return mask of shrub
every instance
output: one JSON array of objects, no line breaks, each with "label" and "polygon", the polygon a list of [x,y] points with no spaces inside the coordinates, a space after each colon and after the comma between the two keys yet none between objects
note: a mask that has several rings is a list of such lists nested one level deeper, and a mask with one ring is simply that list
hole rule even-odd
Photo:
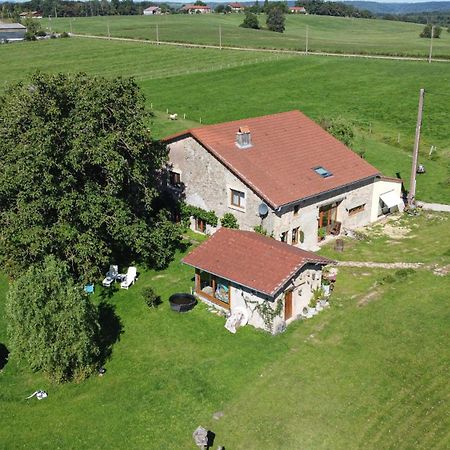
[{"label": "shrub", "polygon": [[36,36],[40,37],[44,37],[46,36],[46,32],[43,30],[41,29],[36,32]]},{"label": "shrub", "polygon": [[240,24],[240,27],[248,28],[253,29],[260,29],[259,23],[256,14],[255,14],[251,12],[246,12],[245,17],[242,24]]},{"label": "shrub", "polygon": [[354,136],[354,131],[351,123],[342,117],[328,118],[322,117],[319,122],[322,128],[339,140],[347,146],[349,146],[352,144]]},{"label": "shrub", "polygon": [[61,32],[60,38],[68,38],[70,37],[68,33],[67,32],[63,32],[62,34]]},{"label": "shrub", "polygon": [[143,289],[142,293],[142,297],[143,297],[146,304],[149,308],[155,308],[159,306],[162,302],[161,297],[154,292],[153,288],[149,287],[147,287]]},{"label": "shrub", "polygon": [[29,32],[26,32],[24,36],[24,40],[29,41],[36,41],[36,37],[33,33]]},{"label": "shrub", "polygon": [[263,234],[261,235],[267,236],[268,234],[267,230],[261,225],[256,225],[253,229],[256,233]]},{"label": "shrub", "polygon": [[221,220],[221,225],[224,227],[234,229],[239,229],[238,221],[237,220],[235,216],[231,213],[225,213]]}]

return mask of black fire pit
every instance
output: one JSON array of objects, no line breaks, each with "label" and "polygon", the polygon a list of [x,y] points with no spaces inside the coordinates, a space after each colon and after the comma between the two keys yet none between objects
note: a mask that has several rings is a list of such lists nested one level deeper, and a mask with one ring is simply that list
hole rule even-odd
[{"label": "black fire pit", "polygon": [[186,312],[192,309],[196,305],[197,301],[193,295],[184,293],[176,293],[169,298],[169,302],[172,310],[176,312]]}]

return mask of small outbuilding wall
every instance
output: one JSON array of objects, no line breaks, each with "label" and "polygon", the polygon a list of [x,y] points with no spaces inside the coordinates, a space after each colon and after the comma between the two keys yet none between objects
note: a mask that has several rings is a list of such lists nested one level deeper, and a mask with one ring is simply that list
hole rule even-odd
[{"label": "small outbuilding wall", "polygon": [[[402,184],[401,180],[392,179],[386,178],[382,178],[377,180],[374,184],[372,203],[371,216],[370,221],[373,222],[377,220],[386,213],[399,211],[403,211],[404,207],[404,204],[402,200]],[[381,196],[390,193],[398,199],[398,205],[388,209],[384,208],[382,203]]]},{"label": "small outbuilding wall", "polygon": [[[273,330],[268,326],[260,312],[261,305],[265,304],[275,311],[279,309],[278,319],[288,324],[298,319],[303,310],[309,303],[313,295],[313,291],[321,287],[322,271],[320,265],[308,264],[289,280],[286,285],[275,298],[269,296],[254,290],[226,280],[229,284],[229,303],[225,304],[219,300],[213,298],[210,294],[206,294],[199,289],[197,284],[195,290],[195,295],[202,301],[212,306],[231,314],[238,312],[246,311],[248,319],[248,324],[260,329],[272,332]],[[291,305],[287,309],[286,300],[287,295],[292,296]],[[198,278],[200,271],[196,270],[196,276]]]}]

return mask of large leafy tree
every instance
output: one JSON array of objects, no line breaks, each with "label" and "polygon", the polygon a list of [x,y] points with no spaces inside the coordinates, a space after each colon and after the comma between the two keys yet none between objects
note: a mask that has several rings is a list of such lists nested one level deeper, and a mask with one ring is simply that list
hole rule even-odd
[{"label": "large leafy tree", "polygon": [[270,8],[267,14],[266,24],[269,30],[276,32],[283,33],[285,30],[285,18],[282,9],[278,7]]},{"label": "large leafy tree", "polygon": [[42,371],[53,380],[59,382],[85,378],[95,369],[99,353],[96,342],[99,335],[99,326],[97,320],[97,311],[81,288],[75,284],[66,264],[51,256],[47,256],[43,263],[32,266],[12,284],[8,293],[6,309],[8,322],[8,328],[12,353],[18,360],[27,364],[35,371]]},{"label": "large leafy tree", "polygon": [[[171,258],[177,236],[176,229],[153,206],[158,195],[160,169],[167,159],[167,149],[159,143],[152,141],[148,128],[149,114],[145,109],[143,97],[134,80],[119,78],[112,80],[80,74],[74,76],[34,74],[30,80],[11,85],[0,100],[0,263],[15,278],[30,265],[43,260],[50,253],[69,263],[71,272],[86,281],[98,275],[113,259],[118,262],[138,258],[156,267],[164,266]],[[172,240],[168,243],[161,239],[159,229],[163,223]]]}]

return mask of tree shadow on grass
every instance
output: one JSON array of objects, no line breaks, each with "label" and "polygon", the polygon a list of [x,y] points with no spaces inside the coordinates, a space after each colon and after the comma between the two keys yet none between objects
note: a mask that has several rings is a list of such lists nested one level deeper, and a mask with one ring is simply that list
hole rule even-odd
[{"label": "tree shadow on grass", "polygon": [[99,296],[103,305],[104,302],[106,305],[106,300],[111,299],[114,295],[115,293],[119,291],[119,288],[120,284],[118,283],[114,283],[109,287],[101,287],[101,290]]},{"label": "tree shadow on grass", "polygon": [[120,340],[120,335],[124,332],[122,323],[119,316],[115,312],[115,306],[103,301],[98,305],[100,330],[98,337],[98,343],[100,351],[99,360],[101,366],[111,357],[113,345]]},{"label": "tree shadow on grass", "polygon": [[9,354],[9,350],[7,348],[4,344],[0,343],[0,370],[2,370],[6,365],[8,361]]}]

